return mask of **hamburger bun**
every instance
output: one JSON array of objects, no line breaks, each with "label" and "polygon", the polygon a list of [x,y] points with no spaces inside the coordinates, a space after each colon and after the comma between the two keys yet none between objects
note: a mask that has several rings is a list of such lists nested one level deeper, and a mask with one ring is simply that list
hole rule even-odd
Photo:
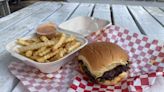
[{"label": "hamburger bun", "polygon": [[99,82],[100,84],[107,85],[116,85],[122,81],[123,80],[127,78],[128,74],[128,72],[122,72],[121,74],[116,77],[112,80],[106,80],[103,82]]},{"label": "hamburger bun", "polygon": [[[120,65],[125,66],[128,64],[128,56],[126,52],[120,47],[117,45],[113,43],[105,42],[97,42],[89,44],[82,49],[80,51],[78,58],[78,60],[82,61],[92,75],[93,76],[96,78],[102,77],[104,73],[113,69]],[[103,82],[99,82],[99,83],[107,85],[111,85],[119,83],[122,79],[126,78],[127,74],[128,73],[124,71],[112,80],[106,80]]]}]

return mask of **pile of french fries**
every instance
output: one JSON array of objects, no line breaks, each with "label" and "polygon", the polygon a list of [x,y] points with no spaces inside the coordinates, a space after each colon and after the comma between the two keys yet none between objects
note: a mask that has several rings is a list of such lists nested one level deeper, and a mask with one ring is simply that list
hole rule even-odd
[{"label": "pile of french fries", "polygon": [[79,47],[81,44],[82,43],[78,41],[75,36],[69,35],[64,34],[66,33],[59,33],[53,37],[49,38],[51,37],[45,36],[38,36],[28,39],[22,39],[24,38],[17,39],[17,44],[18,44],[22,47],[18,48],[18,52],[22,55],[27,57],[37,62],[43,63],[47,62],[51,62],[57,60],[61,58],[72,51]]}]

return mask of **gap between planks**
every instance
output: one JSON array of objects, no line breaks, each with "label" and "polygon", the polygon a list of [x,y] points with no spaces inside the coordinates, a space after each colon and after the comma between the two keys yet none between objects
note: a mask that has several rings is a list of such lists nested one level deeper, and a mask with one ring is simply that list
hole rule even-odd
[{"label": "gap between planks", "polygon": [[144,7],[144,8],[155,20],[156,18],[156,22],[157,20],[164,28],[164,11],[163,11],[157,7]]},{"label": "gap between planks", "polygon": [[157,39],[159,40],[163,40],[164,38],[164,28],[146,11],[143,7],[139,6],[128,6],[128,8],[130,12],[136,23],[140,29],[142,33],[146,35],[151,36],[151,38]]},{"label": "gap between planks", "polygon": [[95,17],[100,19],[109,20],[107,21],[111,22],[111,14],[110,5],[108,4],[96,4],[94,8],[93,7],[92,15],[90,16]]},{"label": "gap between planks", "polygon": [[124,28],[126,28],[130,31],[133,32],[140,33],[140,31],[133,18],[129,12],[126,6],[124,5],[112,5],[112,9],[113,21],[114,24]]}]

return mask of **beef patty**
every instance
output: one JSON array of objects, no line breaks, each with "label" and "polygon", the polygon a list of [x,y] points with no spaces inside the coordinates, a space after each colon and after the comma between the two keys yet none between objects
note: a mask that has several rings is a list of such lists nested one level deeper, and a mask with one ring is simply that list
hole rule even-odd
[{"label": "beef patty", "polygon": [[128,64],[124,65],[120,65],[111,70],[105,72],[102,76],[97,78],[93,75],[91,74],[86,65],[85,66],[81,60],[78,62],[80,63],[83,70],[89,77],[92,82],[98,81],[102,81],[101,82],[105,80],[112,80],[113,79],[123,72],[125,72],[129,70],[129,61]]}]

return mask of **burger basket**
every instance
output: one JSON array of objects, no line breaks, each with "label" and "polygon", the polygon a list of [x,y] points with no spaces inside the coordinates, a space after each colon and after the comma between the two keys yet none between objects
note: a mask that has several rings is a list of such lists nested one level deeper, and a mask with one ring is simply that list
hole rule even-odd
[{"label": "burger basket", "polygon": [[[23,63],[17,62],[13,62],[9,65],[9,69],[13,75],[15,75],[30,92],[67,92],[65,91],[72,92],[125,92],[142,92],[146,90],[153,85],[157,77],[162,76],[164,77],[164,44],[158,40],[149,38],[149,37],[142,35],[138,33],[131,33],[126,29],[124,29],[120,27],[112,25],[108,25],[101,30],[91,33],[89,36],[85,37],[89,40],[89,43],[96,42],[110,42],[115,43],[122,47],[128,54],[130,58],[129,60],[130,62],[130,68],[128,78],[117,85],[108,86],[97,84],[92,83],[82,74],[78,71],[79,69],[76,61],[70,61],[58,71],[50,74],[46,74],[39,71],[39,70],[32,67],[28,66]],[[73,55],[75,56],[77,53]]]}]

